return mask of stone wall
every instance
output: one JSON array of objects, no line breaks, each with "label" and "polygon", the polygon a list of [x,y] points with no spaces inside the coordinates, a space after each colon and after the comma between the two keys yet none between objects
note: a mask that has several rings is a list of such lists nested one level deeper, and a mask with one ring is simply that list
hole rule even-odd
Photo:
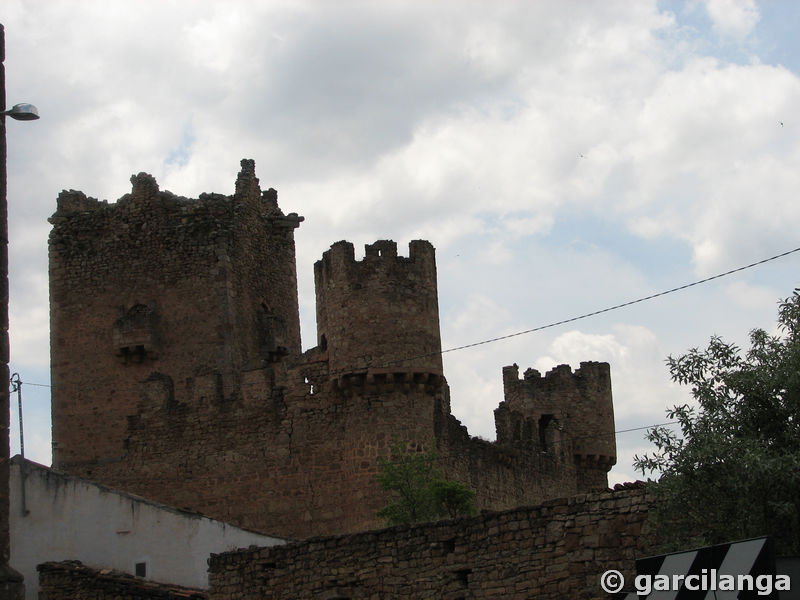
[{"label": "stone wall", "polygon": [[[446,415],[437,434],[438,450],[441,466],[446,476],[463,482],[476,491],[476,505],[483,509],[500,510],[538,503],[550,498],[572,495],[585,490],[578,487],[576,469],[567,445],[559,448],[559,452],[544,453],[540,451],[537,445],[521,443],[513,445],[498,444],[470,436],[466,428],[453,415]],[[599,488],[604,490],[608,485],[604,482]]]},{"label": "stone wall", "polygon": [[124,573],[110,570],[99,570],[88,567],[77,561],[66,561],[58,563],[50,562],[39,565],[39,600],[206,600],[207,594],[203,591],[167,584],[161,584],[144,580]]},{"label": "stone wall", "polygon": [[646,538],[648,500],[643,487],[547,501],[541,505],[457,520],[398,527],[337,537],[317,538],[284,546],[244,550],[211,556],[209,600],[304,599],[400,599],[535,598],[539,600],[577,600],[609,597],[600,589],[600,576],[606,569],[619,569],[627,579],[635,574],[635,559],[649,553]]},{"label": "stone wall", "polygon": [[384,496],[376,481],[378,455],[386,455],[395,435],[429,448],[434,445],[434,397],[441,392],[442,378],[392,383],[380,379],[367,383],[365,375],[345,378],[337,389],[329,380],[316,386],[313,395],[297,374],[295,386],[264,387],[264,371],[245,372],[244,379],[254,381],[241,398],[207,402],[189,401],[173,406],[157,403],[139,406],[139,412],[129,418],[126,460],[92,466],[95,477],[113,487],[129,490],[177,507],[191,509],[237,525],[283,537],[296,538],[358,530],[383,525],[375,514],[382,505]]}]

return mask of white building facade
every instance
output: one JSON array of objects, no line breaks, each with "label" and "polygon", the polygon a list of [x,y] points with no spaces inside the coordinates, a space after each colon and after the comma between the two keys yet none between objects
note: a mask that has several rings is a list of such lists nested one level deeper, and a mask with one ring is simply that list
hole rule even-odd
[{"label": "white building facade", "polygon": [[210,554],[246,547],[282,544],[288,541],[249,531],[197,514],[169,507],[86,480],[57,472],[17,456],[11,460],[10,489],[10,518],[11,566],[25,576],[26,600],[36,600],[38,593],[37,565],[49,561],[77,560],[89,566],[119,570],[151,580],[200,589],[208,588],[207,563]]}]

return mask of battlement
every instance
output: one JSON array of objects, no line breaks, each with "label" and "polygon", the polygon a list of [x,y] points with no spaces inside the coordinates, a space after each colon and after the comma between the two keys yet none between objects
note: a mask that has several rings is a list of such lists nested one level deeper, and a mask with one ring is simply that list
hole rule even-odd
[{"label": "battlement", "polygon": [[570,389],[575,387],[584,388],[588,386],[610,382],[610,368],[609,363],[589,361],[580,363],[580,367],[573,373],[572,368],[566,364],[558,365],[542,376],[540,372],[532,368],[527,369],[520,379],[518,365],[507,366],[502,368],[505,394],[506,401],[517,402],[524,402],[524,398],[529,396],[543,402],[548,396],[558,396],[566,389]]},{"label": "battlement", "polygon": [[107,201],[100,201],[96,198],[88,197],[83,192],[71,189],[60,192],[57,199],[57,209],[56,214],[60,216],[75,213],[92,211],[108,205]]},{"label": "battlement", "polygon": [[332,244],[329,250],[325,251],[321,260],[315,263],[315,277],[322,283],[339,278],[349,279],[373,276],[382,270],[388,275],[390,269],[396,269],[390,273],[395,276],[400,273],[399,269],[405,268],[409,272],[416,271],[435,278],[435,250],[429,241],[421,240],[414,240],[409,243],[409,257],[398,256],[397,243],[391,240],[379,240],[371,244],[365,244],[365,258],[356,262],[354,244],[343,240]]}]

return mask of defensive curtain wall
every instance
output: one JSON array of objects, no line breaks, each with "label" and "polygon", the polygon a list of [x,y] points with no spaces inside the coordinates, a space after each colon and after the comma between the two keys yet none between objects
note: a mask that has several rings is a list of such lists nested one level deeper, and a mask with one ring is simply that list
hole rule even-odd
[{"label": "defensive curtain wall", "polygon": [[294,233],[304,217],[281,212],[274,189],[261,192],[253,161],[243,159],[233,195],[205,194],[190,200],[160,190],[154,178],[144,173],[132,177],[132,191],[111,205],[72,190],[60,193],[49,242],[50,272],[52,403],[54,467],[125,491],[278,536],[297,538],[360,531],[383,524],[374,516],[385,500],[375,480],[377,462],[397,439],[416,449],[436,449],[444,472],[476,489],[479,508],[499,510],[603,488],[616,457],[609,365],[584,362],[575,372],[563,364],[543,376],[529,368],[521,377],[516,365],[502,369],[506,396],[495,412],[497,442],[474,439],[451,413],[449,391],[442,369],[434,246],[426,241],[412,241],[407,256],[398,255],[396,243],[384,240],[366,246],[366,257],[357,261],[352,243],[336,242],[314,266],[317,304],[317,347],[301,352]]}]

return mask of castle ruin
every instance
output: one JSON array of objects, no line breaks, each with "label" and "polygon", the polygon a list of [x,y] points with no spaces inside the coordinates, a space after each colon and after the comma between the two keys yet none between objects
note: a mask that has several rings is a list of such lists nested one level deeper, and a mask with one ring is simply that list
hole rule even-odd
[{"label": "castle ruin", "polygon": [[564,364],[543,376],[529,368],[520,379],[517,365],[502,369],[505,397],[495,412],[497,442],[474,439],[450,412],[449,389],[442,370],[434,247],[428,241],[412,240],[405,258],[388,239],[367,245],[364,260],[356,260],[352,243],[336,241],[315,265],[317,347],[301,350],[294,234],[304,217],[280,211],[275,190],[261,191],[253,160],[243,160],[233,195],[207,194],[188,200],[160,190],[153,176],[142,173],[132,177],[132,191],[110,205],[73,190],[60,193],[49,242],[50,271],[53,468],[168,504],[278,536],[296,538],[358,531],[383,525],[374,514],[386,501],[376,481],[377,457],[386,455],[395,438],[413,447],[435,449],[444,474],[476,489],[479,509],[505,509],[607,487],[607,473],[616,458],[609,364],[585,362],[574,372]]}]

